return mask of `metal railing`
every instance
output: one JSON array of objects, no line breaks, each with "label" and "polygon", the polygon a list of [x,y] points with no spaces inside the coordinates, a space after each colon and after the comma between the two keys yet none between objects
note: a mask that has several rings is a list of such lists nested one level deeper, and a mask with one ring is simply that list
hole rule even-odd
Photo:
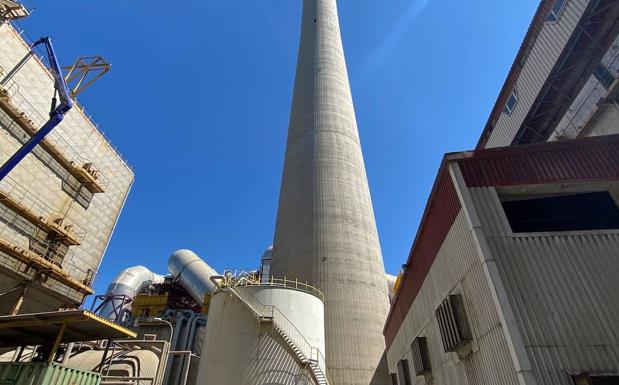
[{"label": "metal railing", "polygon": [[67,234],[74,237],[79,241],[83,240],[87,233],[84,229],[73,223],[63,223],[65,216],[61,210],[49,206],[31,192],[19,184],[8,175],[0,183],[0,202],[2,199],[1,195],[5,195],[24,210],[30,212],[33,217],[38,217],[41,222],[45,222],[46,226],[59,227],[64,230]]},{"label": "metal railing", "polygon": [[17,252],[22,251],[26,253],[31,253],[33,256],[42,258],[60,267],[64,270],[68,270],[66,260],[73,260],[74,251],[63,247],[54,245],[52,242],[44,242],[36,239],[32,236],[22,234],[14,229],[18,227],[19,217],[15,217],[7,224],[0,227],[0,242],[3,242]]},{"label": "metal railing", "polygon": [[[50,118],[44,115],[20,92],[19,85],[14,79],[10,79],[6,85],[0,88],[0,97],[4,98],[16,112],[17,110],[22,119],[35,129],[41,127]],[[87,172],[86,166],[92,165],[92,161],[81,156],[80,152],[67,142],[64,137],[53,131],[45,137],[44,143],[60,154],[75,168],[83,168]],[[95,180],[104,189],[108,187],[110,180],[97,169]],[[15,122],[7,119],[2,122],[7,127]],[[0,78],[7,72],[0,65]],[[34,133],[31,132],[25,132],[30,136]],[[30,138],[23,138],[24,142]]]},{"label": "metal railing", "polygon": [[263,320],[264,318],[271,319],[275,328],[280,334],[292,347],[297,349],[301,356],[305,358],[314,372],[315,377],[320,381],[319,377],[323,376],[327,384],[332,384],[328,371],[325,359],[320,349],[313,347],[293,323],[274,305],[265,305],[252,294],[246,290],[238,291],[233,287],[229,286],[228,290],[241,300],[254,314],[259,320]]},{"label": "metal railing", "polygon": [[[80,99],[73,97],[74,105],[74,109],[78,109],[108,144],[110,148],[114,151],[122,162],[131,170],[133,170],[133,166],[131,164],[118,148],[108,135],[106,133],[101,124],[89,113],[85,107],[79,100]],[[11,26],[15,31],[24,41],[27,46],[31,46],[35,40],[26,32],[19,22],[14,21],[11,22]],[[43,67],[49,72],[49,66],[45,59],[45,54],[40,51],[40,47],[36,47],[35,52],[36,58]],[[53,79],[53,77],[50,72],[49,76]]]},{"label": "metal railing", "polygon": [[312,295],[324,302],[325,298],[324,294],[316,287],[311,285],[306,281],[300,281],[297,279],[277,278],[271,277],[267,280],[263,279],[260,275],[255,272],[243,272],[235,274],[231,271],[227,271],[223,278],[225,282],[223,286],[253,286],[276,287],[280,287],[298,290]]}]

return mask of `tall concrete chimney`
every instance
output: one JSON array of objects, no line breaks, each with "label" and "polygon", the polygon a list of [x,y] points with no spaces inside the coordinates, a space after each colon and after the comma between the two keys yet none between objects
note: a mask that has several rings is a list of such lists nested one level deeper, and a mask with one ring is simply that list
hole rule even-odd
[{"label": "tall concrete chimney", "polygon": [[389,308],[387,285],[353,105],[340,33],[336,0],[304,0],[301,37],[292,107],[275,235],[272,268],[272,276],[307,281],[319,287],[325,295],[326,360],[334,385],[380,385],[389,383],[387,370],[382,358],[385,346],[382,331]]}]

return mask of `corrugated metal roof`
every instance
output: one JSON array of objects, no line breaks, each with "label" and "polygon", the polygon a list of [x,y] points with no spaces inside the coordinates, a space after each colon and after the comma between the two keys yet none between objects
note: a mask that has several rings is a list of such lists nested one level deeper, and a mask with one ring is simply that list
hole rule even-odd
[{"label": "corrugated metal roof", "polygon": [[552,142],[529,146],[509,147],[476,151],[471,157],[458,161],[467,186],[503,186],[570,182],[584,180],[610,180],[619,178],[619,135],[604,136],[561,142]]},{"label": "corrugated metal roof", "polygon": [[66,325],[61,342],[65,343],[96,340],[126,338],[134,338],[136,333],[102,318],[82,309],[26,314],[0,316],[0,347],[26,346],[48,344],[56,339],[62,324]]}]

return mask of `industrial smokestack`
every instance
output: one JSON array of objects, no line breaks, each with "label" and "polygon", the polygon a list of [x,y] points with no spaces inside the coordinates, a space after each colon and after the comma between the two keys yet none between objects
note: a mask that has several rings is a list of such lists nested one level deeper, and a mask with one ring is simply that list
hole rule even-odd
[{"label": "industrial smokestack", "polygon": [[271,272],[273,276],[308,281],[321,289],[325,296],[326,360],[334,385],[365,385],[389,384],[389,378],[382,358],[385,346],[382,331],[389,308],[389,302],[384,268],[356,122],[339,27],[336,0],[304,0],[301,38],[278,212]]}]

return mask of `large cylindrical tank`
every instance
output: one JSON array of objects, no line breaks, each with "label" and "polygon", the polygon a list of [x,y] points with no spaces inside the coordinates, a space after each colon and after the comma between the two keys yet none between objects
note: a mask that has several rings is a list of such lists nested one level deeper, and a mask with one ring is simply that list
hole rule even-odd
[{"label": "large cylindrical tank", "polygon": [[[303,363],[291,345],[289,341],[305,341],[324,355],[325,338],[324,329],[324,305],[321,299],[307,292],[291,288],[259,286],[235,287],[236,292],[250,304],[272,305],[282,315],[274,317],[272,322],[260,320],[250,308],[230,292],[220,291],[212,296],[204,344],[198,374],[198,383],[202,385],[232,385],[245,384],[260,385],[317,384],[316,376],[312,374],[312,369]],[[263,316],[271,314],[266,305]],[[302,351],[306,347],[296,346]]]},{"label": "large cylindrical tank", "polygon": [[210,277],[218,275],[217,272],[191,250],[182,249],[175,252],[169,257],[168,266],[170,272],[180,283],[184,287],[194,300],[203,306],[206,294],[212,294],[216,289],[215,283],[211,282]]}]

